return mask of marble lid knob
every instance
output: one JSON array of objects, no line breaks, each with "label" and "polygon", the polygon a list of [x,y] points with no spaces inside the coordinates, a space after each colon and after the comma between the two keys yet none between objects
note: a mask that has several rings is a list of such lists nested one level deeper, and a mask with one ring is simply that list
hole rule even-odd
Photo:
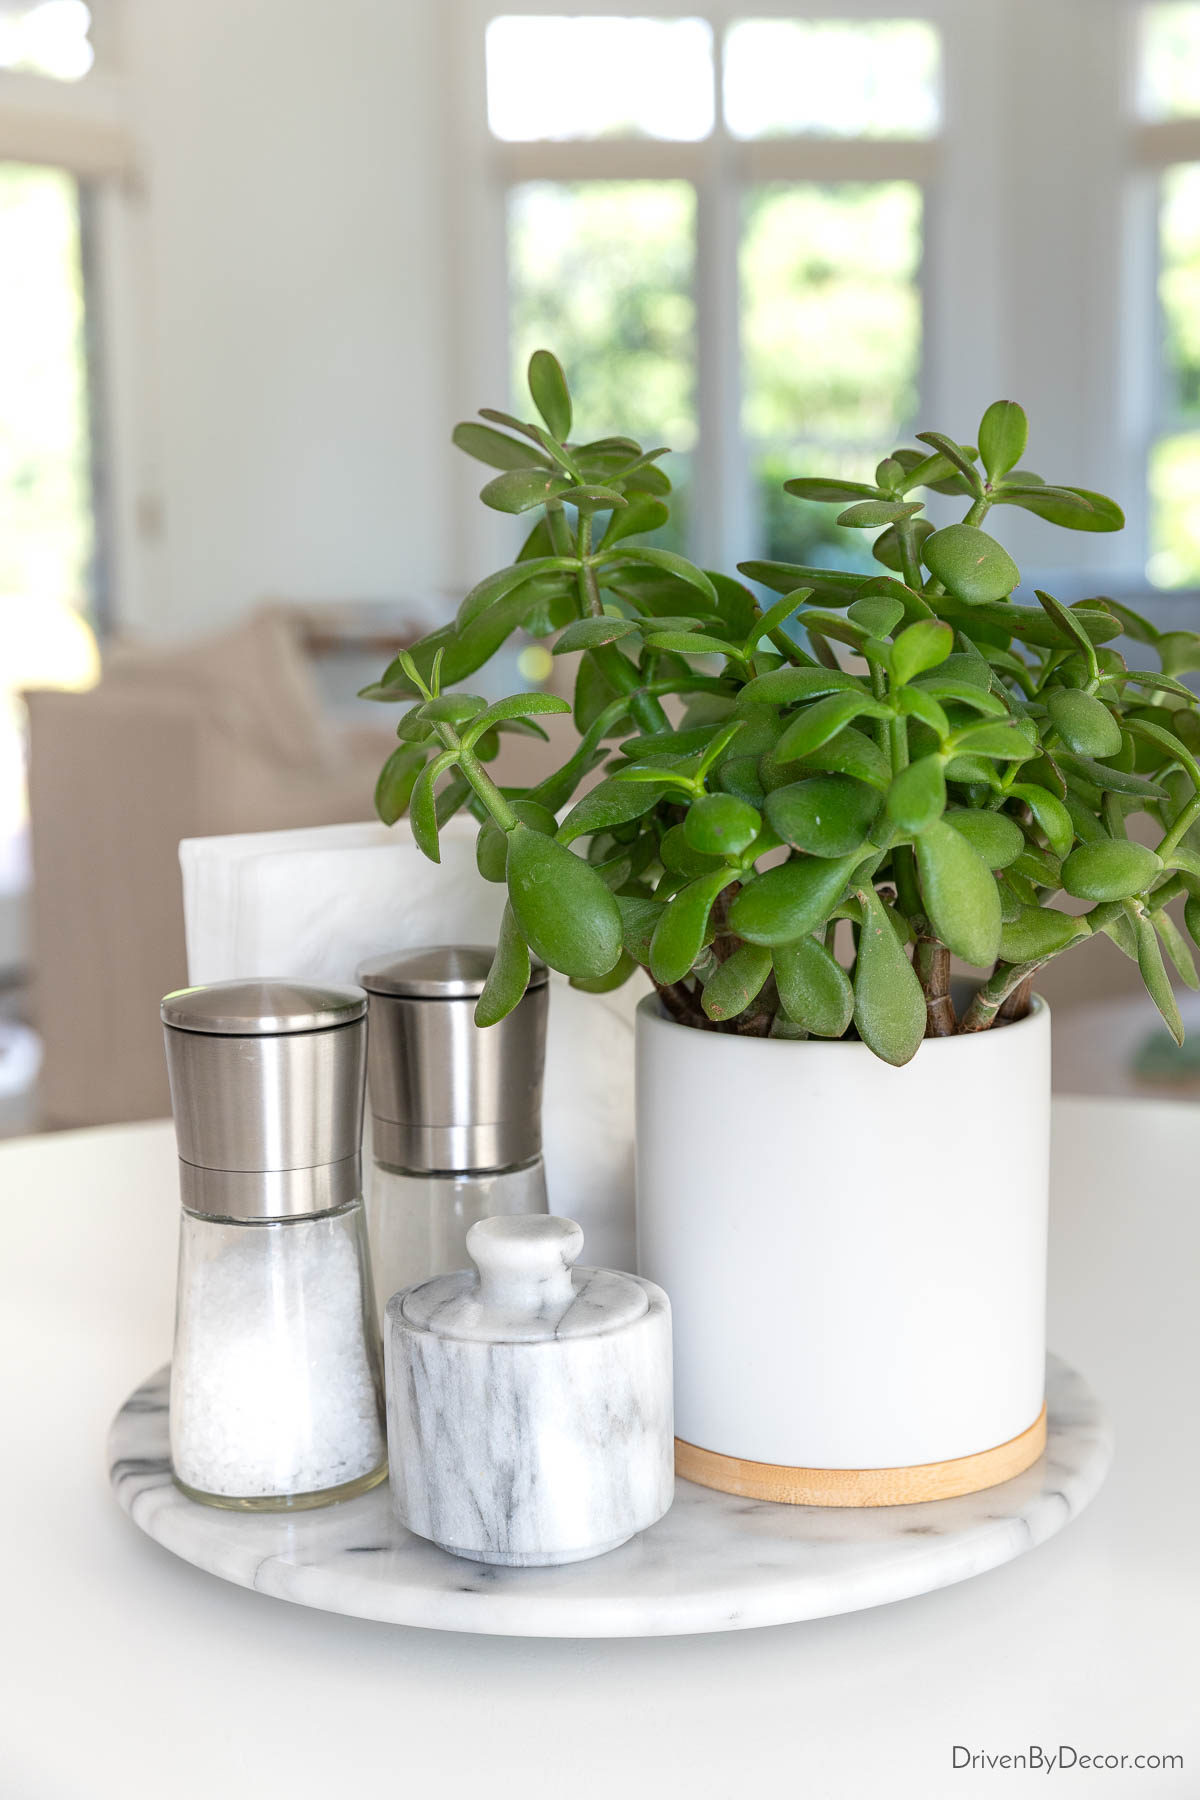
[{"label": "marble lid knob", "polygon": [[485,1307],[511,1312],[538,1313],[548,1308],[567,1305],[574,1298],[571,1270],[583,1248],[584,1234],[576,1222],[557,1216],[515,1215],[491,1217],[474,1223],[467,1234],[466,1247],[480,1274],[480,1300]]}]

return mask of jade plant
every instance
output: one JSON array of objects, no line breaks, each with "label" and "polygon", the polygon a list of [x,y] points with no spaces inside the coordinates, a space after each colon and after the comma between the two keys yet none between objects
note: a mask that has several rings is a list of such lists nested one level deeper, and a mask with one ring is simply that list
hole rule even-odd
[{"label": "jade plant", "polygon": [[[367,698],[408,704],[375,794],[378,813],[390,825],[407,810],[417,845],[437,862],[440,826],[462,807],[478,818],[478,869],[509,891],[496,956],[476,1014],[483,1025],[505,1016],[526,991],[532,952],[586,990],[607,991],[645,967],[670,1017],[701,1029],[790,1038],[856,1036],[889,1064],[908,1062],[924,1037],[985,1030],[1025,1013],[1037,972],[1069,948],[1101,932],[1132,960],[1176,1040],[1182,1027],[1163,952],[1188,986],[1199,986],[1188,939],[1200,944],[1200,711],[1180,673],[1200,668],[1200,635],[1164,632],[1111,598],[1014,603],[1020,571],[984,523],[994,508],[1014,505],[1060,528],[1113,532],[1124,523],[1115,503],[1082,487],[1051,485],[1024,466],[1026,415],[1010,400],[988,407],[972,446],[931,430],[881,460],[873,483],[805,477],[784,484],[800,500],[839,506],[837,524],[872,533],[877,574],[758,561],[739,564],[740,582],[647,541],[669,518],[664,452],[619,436],[575,443],[568,386],[554,356],[539,350],[528,367],[534,420],[488,410],[454,430],[454,443],[495,472],[480,494],[486,506],[533,520],[517,559],[473,587],[450,622],[395,658]],[[491,704],[461,687],[520,628],[576,659],[573,702],[529,691]],[[546,735],[537,716],[572,711],[579,738],[571,754],[531,788],[500,785],[487,770],[506,731]],[[923,492],[964,499],[962,521],[937,526],[924,516]],[[978,970],[973,996],[957,1011],[949,988],[952,956]],[[1110,642],[1121,635],[1154,654],[1158,668],[1131,667]],[[1183,930],[1166,908],[1181,897]]]}]

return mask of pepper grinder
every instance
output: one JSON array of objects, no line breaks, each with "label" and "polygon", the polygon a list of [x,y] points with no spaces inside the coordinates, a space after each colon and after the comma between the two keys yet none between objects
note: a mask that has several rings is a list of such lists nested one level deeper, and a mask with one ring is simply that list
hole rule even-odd
[{"label": "pepper grinder", "polygon": [[493,949],[477,946],[443,946],[409,950],[363,962],[355,977],[368,993],[368,1072],[373,1158],[368,1182],[367,1213],[379,1318],[393,1292],[467,1265],[466,1233],[478,1220],[501,1215],[547,1213],[547,1196],[542,1152],[541,1109],[549,989],[547,967],[535,961],[526,995],[504,1021],[481,1029],[472,1016],[493,959]]},{"label": "pepper grinder", "polygon": [[382,1382],[361,1189],[361,1138],[365,1058],[365,1001],[360,993],[280,981],[251,980],[186,989],[167,995],[161,1007],[178,1146],[182,1206],[175,1340],[170,1382],[169,1427],[172,1469],[177,1483],[191,1498],[236,1510],[277,1510],[315,1506],[361,1492],[386,1475]]}]

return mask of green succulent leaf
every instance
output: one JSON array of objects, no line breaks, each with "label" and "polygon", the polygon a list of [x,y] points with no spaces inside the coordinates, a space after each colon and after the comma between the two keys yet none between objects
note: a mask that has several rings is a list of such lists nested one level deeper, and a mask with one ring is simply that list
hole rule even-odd
[{"label": "green succulent leaf", "polygon": [[708,575],[679,554],[655,547],[637,546],[636,548],[620,549],[607,556],[607,567],[646,567],[664,572],[696,589],[715,605],[718,592]]},{"label": "green succulent leaf", "polygon": [[[968,491],[977,494],[982,493],[982,483],[974,464],[977,453],[973,447],[960,445],[942,433],[934,431],[916,433],[919,440],[933,447],[944,461],[964,477]],[[938,486],[942,480],[942,472],[940,468],[923,473],[915,469],[910,479],[910,486],[914,476],[920,475],[922,484]]]},{"label": "green succulent leaf", "polygon": [[858,717],[889,718],[890,708],[862,692],[837,692],[811,703],[789,723],[776,746],[776,756],[782,761],[806,755],[818,749]]},{"label": "green succulent leaf", "polygon": [[999,951],[1001,924],[1000,896],[994,878],[986,862],[962,834],[944,821],[938,821],[921,832],[915,845],[926,911],[940,941],[969,964],[981,967],[994,961]]},{"label": "green succulent leaf", "polygon": [[723,868],[700,875],[668,901],[654,931],[650,947],[649,967],[655,980],[664,984],[671,984],[682,980],[689,974],[703,947],[708,930],[711,911],[716,898],[734,878],[730,869]]},{"label": "green succulent leaf", "polygon": [[905,629],[897,638],[893,647],[891,672],[893,684],[903,684],[943,662],[953,651],[954,633],[951,626],[936,620],[919,620]]},{"label": "green succulent leaf", "polygon": [[531,949],[552,967],[572,977],[594,978],[606,975],[616,963],[622,947],[621,917],[612,894],[596,871],[564,845],[520,823],[509,835],[507,874],[510,899],[519,929]]},{"label": "green succulent leaf", "polygon": [[1069,529],[1097,532],[1110,532],[1122,529],[1125,523],[1123,511],[1115,502],[1100,494],[1078,487],[1047,491],[1037,485],[1018,487],[1007,485],[996,497],[1006,503],[1016,504],[1053,524]]},{"label": "green succulent leaf", "polygon": [[403,744],[388,757],[377,781],[374,798],[376,812],[383,823],[390,826],[402,816],[408,806],[415,783],[425,764],[426,756],[424,749],[408,744]]},{"label": "green succulent leaf", "polygon": [[895,696],[896,705],[902,715],[919,719],[933,731],[941,744],[950,737],[952,729],[947,715],[940,703],[933,695],[917,685],[908,685],[897,690]]},{"label": "green succulent leaf", "polygon": [[530,443],[522,442],[477,421],[464,421],[456,426],[452,434],[452,442],[467,454],[491,467],[504,471],[538,468],[549,471],[549,460],[540,449]]},{"label": "green succulent leaf", "polygon": [[698,632],[670,632],[654,631],[647,635],[645,641],[648,648],[683,656],[709,656],[720,655],[742,657],[742,646]]},{"label": "green succulent leaf", "polygon": [[644,966],[649,965],[652,937],[665,908],[665,903],[657,899],[633,895],[616,894],[615,898],[622,921],[622,936],[624,952],[637,964]]},{"label": "green succulent leaf", "polygon": [[1054,854],[1061,859],[1070,852],[1075,837],[1075,828],[1068,808],[1058,797],[1039,785],[1028,783],[1013,783],[1009,789],[1009,794],[1027,803],[1037,824],[1045,835]]},{"label": "green succulent leaf", "polygon": [[977,527],[954,523],[935,532],[925,541],[922,550],[923,560],[933,575],[944,584],[949,593],[969,604],[997,602],[1007,597],[1019,583],[1020,575],[1017,566],[999,543]]},{"label": "green succulent leaf", "polygon": [[[489,817],[482,824],[476,840],[476,861],[479,872],[485,880],[498,884],[507,880],[508,835],[495,820]],[[512,809],[520,821],[531,829],[551,837],[556,834],[557,824],[554,814],[544,807],[527,799],[512,801]]]},{"label": "green succulent leaf", "polygon": [[843,1036],[853,1019],[854,995],[849,977],[834,957],[815,937],[805,935],[790,943],[775,946],[771,953],[781,1005],[789,1020],[815,1036],[835,1039]]},{"label": "green succulent leaf", "polygon": [[784,491],[803,500],[826,503],[848,503],[861,499],[878,499],[877,489],[867,484],[852,481],[824,478],[796,478],[783,482]]},{"label": "green succulent leaf", "polygon": [[772,946],[792,941],[817,929],[829,919],[860,859],[857,853],[835,859],[802,856],[761,873],[742,887],[729,908],[730,929],[748,941]]},{"label": "green succulent leaf", "polygon": [[602,538],[599,549],[606,549],[626,538],[650,533],[660,528],[669,519],[669,509],[661,500],[650,498],[640,498],[614,511]]},{"label": "green succulent leaf", "polygon": [[1016,723],[1006,725],[986,723],[967,727],[957,733],[954,742],[955,751],[964,752],[972,756],[1019,762],[1028,761],[1036,752],[1028,738]]},{"label": "green succulent leaf", "polygon": [[926,1008],[920,982],[873,887],[867,886],[855,891],[863,912],[854,979],[854,1021],[861,1038],[878,1057],[895,1066],[902,1066],[914,1057],[925,1034]]},{"label": "green succulent leaf", "polygon": [[872,498],[851,503],[836,519],[836,524],[842,527],[875,528],[904,520],[923,510],[923,502],[906,503]]},{"label": "green succulent leaf", "polygon": [[1157,935],[1150,917],[1139,909],[1133,920],[1136,936],[1138,965],[1145,987],[1177,1045],[1183,1045],[1184,1031],[1178,1004],[1165,969]]},{"label": "green succulent leaf", "polygon": [[1121,900],[1146,891],[1163,867],[1162,859],[1152,850],[1138,843],[1121,839],[1081,844],[1070,853],[1062,864],[1062,884],[1067,893],[1080,898],[1104,902]]},{"label": "green succulent leaf", "polygon": [[942,756],[933,754],[918,759],[899,772],[892,782],[887,798],[887,815],[900,830],[910,833],[922,832],[942,816],[946,806],[946,787]]},{"label": "green succulent leaf", "polygon": [[1003,960],[1015,965],[1030,962],[1039,962],[1057,954],[1074,940],[1091,935],[1086,922],[1048,907],[1028,906],[1021,908],[1014,919],[1007,921],[1002,925],[999,954]]},{"label": "green succulent leaf", "polygon": [[767,797],[764,808],[768,820],[781,841],[821,858],[840,858],[863,846],[880,809],[880,797],[876,788],[850,776],[838,773],[814,776],[773,790]]},{"label": "green succulent leaf", "polygon": [[1092,758],[1055,750],[1054,762],[1067,778],[1068,785],[1083,783],[1099,790],[1148,801],[1158,801],[1166,797],[1162,786],[1133,772],[1120,771]]},{"label": "green succulent leaf", "polygon": [[575,621],[563,630],[554,644],[552,654],[557,655],[597,648],[638,633],[639,627],[635,622],[621,617],[606,616],[601,618],[591,618]]},{"label": "green succulent leaf", "polygon": [[511,565],[487,577],[470,590],[459,607],[456,617],[456,625],[460,631],[470,625],[493,605],[534,581],[549,576],[576,571],[580,565],[577,558],[562,556],[546,556]]},{"label": "green succulent leaf", "polygon": [[1051,721],[1069,750],[1077,754],[1098,758],[1115,757],[1121,750],[1122,738],[1120,725],[1102,702],[1084,690],[1062,688],[1051,691],[1047,697],[1047,705]]},{"label": "green succulent leaf", "polygon": [[[891,781],[890,766],[887,758],[874,741],[853,727],[847,727],[828,740],[815,751],[801,758],[793,758],[782,765],[790,778],[799,767],[818,772],[846,774],[864,782],[882,792],[886,792]],[[774,750],[769,756],[774,759]]]},{"label": "green succulent leaf", "polygon": [[1162,664],[1162,670],[1165,675],[1176,676],[1190,672],[1200,671],[1200,635],[1186,630],[1159,634],[1156,645]]},{"label": "green succulent leaf", "polygon": [[1186,939],[1164,907],[1151,910],[1150,916],[1163,948],[1183,983],[1194,991],[1200,989],[1200,976]]},{"label": "green succulent leaf", "polygon": [[[570,713],[571,705],[559,696],[541,692],[528,692],[508,697],[492,704],[473,716],[467,729],[462,735],[464,745],[469,748],[487,731],[507,721],[531,716]],[[460,696],[446,696],[447,701]]]},{"label": "green succulent leaf", "polygon": [[760,814],[755,807],[729,794],[719,793],[698,798],[691,806],[681,828],[688,845],[699,854],[726,857],[736,857],[749,848],[759,834],[762,822]]},{"label": "green succulent leaf", "polygon": [[490,970],[475,1007],[474,1020],[477,1026],[486,1027],[497,1023],[515,1009],[527,990],[531,972],[529,950],[519,930],[511,904],[505,903],[497,946]]},{"label": "green succulent leaf", "polygon": [[905,616],[905,605],[897,599],[885,596],[869,596],[853,602],[847,610],[847,617],[870,635],[881,638],[888,637]]},{"label": "green succulent leaf", "polygon": [[738,711],[744,711],[754,704],[784,705],[820,698],[836,692],[851,692],[867,696],[868,690],[861,679],[841,670],[822,667],[778,668],[752,678],[741,690],[737,700]]},{"label": "green succulent leaf", "polygon": [[571,483],[564,477],[547,469],[514,469],[501,474],[489,481],[481,491],[480,497],[484,504],[495,510],[513,514],[525,512],[561,494]]},{"label": "green succulent leaf", "polygon": [[565,375],[556,358],[548,350],[540,349],[533,353],[528,370],[528,381],[532,398],[550,433],[560,442],[565,442],[569,435],[572,421],[572,409]]},{"label": "green succulent leaf", "polygon": [[429,763],[420,772],[413,786],[409,801],[410,825],[414,839],[422,853],[432,862],[440,863],[440,854],[435,784],[443,773],[457,761],[456,753],[446,751]]},{"label": "green succulent leaf", "polygon": [[742,944],[719,966],[703,987],[701,1002],[705,1014],[714,1021],[723,1021],[743,1014],[762,989],[772,969],[772,952],[767,948],[751,944]]},{"label": "green succulent leaf", "polygon": [[921,679],[910,688],[910,693],[919,692],[937,699],[967,706],[983,715],[993,718],[1004,718],[1008,710],[999,696],[965,680],[933,675]]},{"label": "green succulent leaf", "polygon": [[1003,477],[1018,464],[1026,446],[1028,431],[1026,415],[1016,402],[1000,400],[990,405],[983,416],[979,431],[979,453],[989,479],[994,482]]},{"label": "green succulent leaf", "polygon": [[561,843],[569,844],[580,838],[640,819],[655,808],[667,788],[660,784],[643,785],[609,780],[598,783],[577,801],[556,832]]}]

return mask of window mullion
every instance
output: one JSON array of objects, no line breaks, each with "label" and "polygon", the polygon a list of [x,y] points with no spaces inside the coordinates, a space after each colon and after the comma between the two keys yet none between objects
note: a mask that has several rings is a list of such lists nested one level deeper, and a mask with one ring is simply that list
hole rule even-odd
[{"label": "window mullion", "polygon": [[691,549],[703,565],[728,570],[753,553],[748,454],[741,428],[741,344],[739,282],[740,190],[737,148],[725,130],[722,107],[723,71],[723,22],[719,14],[713,21],[714,127],[698,183],[696,272],[698,441],[691,505]]}]

